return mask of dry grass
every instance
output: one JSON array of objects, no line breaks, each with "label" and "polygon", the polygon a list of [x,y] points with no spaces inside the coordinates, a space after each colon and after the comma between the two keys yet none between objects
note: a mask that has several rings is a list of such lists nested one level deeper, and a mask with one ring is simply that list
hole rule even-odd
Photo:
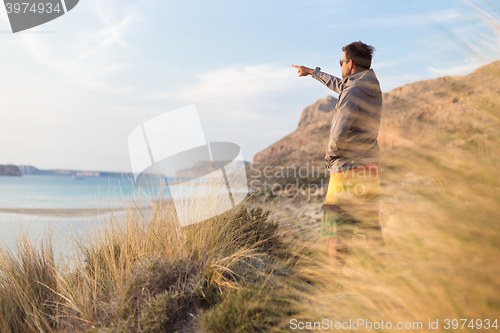
[{"label": "dry grass", "polygon": [[17,251],[13,252],[4,248],[0,248],[0,332],[15,332],[46,331],[55,325],[54,316],[58,311],[59,297],[52,291],[57,289],[58,274],[53,259],[53,254],[50,242],[43,244],[37,249],[30,240],[22,234],[17,243]]},{"label": "dry grass", "polygon": [[[297,230],[272,221],[260,210],[233,210],[211,220],[181,228],[167,203],[156,202],[150,210],[132,209],[124,221],[112,218],[77,244],[79,256],[72,265],[55,265],[50,240],[37,248],[25,237],[20,237],[16,251],[0,250],[0,332],[68,332],[72,331],[127,332],[231,332],[288,331],[294,319],[305,322],[347,322],[360,319],[374,323],[422,322],[422,329],[408,329],[414,331],[428,330],[429,321],[440,321],[438,331],[446,331],[444,319],[473,319],[477,330],[477,319],[494,321],[500,317],[500,268],[497,264],[500,253],[500,183],[497,160],[489,161],[479,148],[463,158],[455,153],[460,149],[444,146],[448,136],[431,128],[424,128],[414,134],[421,138],[419,142],[383,150],[382,165],[383,196],[381,214],[387,248],[387,259],[384,264],[371,262],[363,234],[356,234],[351,244],[347,265],[341,274],[326,264],[321,252],[327,246],[316,239],[309,243],[292,236]],[[374,327],[361,326],[358,330],[377,331]]]},{"label": "dry grass", "polygon": [[[151,203],[151,207],[131,209],[124,220],[112,217],[102,225],[97,223],[85,239],[75,240],[75,257],[67,264],[62,262],[56,267],[49,239],[43,246],[34,246],[30,240],[21,234],[16,251],[0,250],[0,332],[60,332],[73,331],[126,332],[156,332],[195,331],[218,332],[226,327],[226,331],[243,327],[247,330],[267,330],[279,324],[283,318],[299,310],[293,290],[307,284],[294,269],[308,260],[302,244],[284,242],[280,234],[284,232],[277,222],[268,221],[268,214],[259,209],[236,208],[208,220],[180,228],[171,202],[157,201]],[[238,305],[242,294],[247,301],[261,304],[249,313]],[[273,318],[263,315],[271,309],[277,314]],[[215,209],[216,200],[211,207],[200,205],[197,209]],[[227,322],[228,315],[236,321],[231,324]]]},{"label": "dry grass", "polygon": [[[470,319],[474,320],[474,329],[478,330],[480,323],[489,318],[491,324],[500,321],[500,225],[498,221],[500,214],[500,165],[496,151],[490,150],[498,140],[498,134],[484,137],[468,147],[469,151],[462,155],[464,146],[449,146],[449,134],[429,124],[419,129],[411,128],[401,128],[410,140],[405,144],[383,150],[381,175],[383,188],[381,215],[387,252],[385,263],[374,263],[370,261],[364,236],[358,233],[351,242],[350,254],[343,273],[332,279],[332,283],[309,294],[302,296],[310,300],[311,311],[302,313],[297,319],[305,322],[321,322],[324,318],[339,323],[360,320],[382,323],[391,322],[394,330],[398,322],[412,323],[412,327],[406,331],[429,331],[429,323],[438,320],[439,326],[434,331],[448,331],[445,320],[457,319],[461,330],[463,322],[459,319],[468,319],[463,329],[471,329]],[[390,329],[361,325],[355,331],[384,331]],[[345,326],[337,331],[353,331],[352,327]],[[325,266],[323,274],[333,274],[329,268]],[[413,326],[414,322],[422,322],[422,329]],[[318,323],[315,330],[311,325],[311,331],[319,331]]]},{"label": "dry grass", "polygon": [[[500,268],[497,264],[500,253],[500,191],[499,166],[495,155],[486,155],[482,147],[496,141],[496,137],[485,138],[464,155],[458,154],[463,147],[448,147],[449,135],[429,125],[407,131],[409,144],[383,149],[381,178],[383,189],[381,213],[387,252],[386,263],[371,262],[364,236],[357,233],[350,245],[350,254],[343,272],[336,271],[325,262],[326,243],[317,238],[295,237],[300,227],[286,221],[269,221],[268,215],[261,210],[232,210],[213,219],[181,228],[167,202],[154,202],[149,209],[132,209],[123,221],[113,217],[76,244],[78,256],[71,265],[62,263],[56,267],[49,240],[37,248],[23,235],[14,251],[0,250],[0,332],[65,332],[78,331],[101,332],[228,332],[287,331],[297,322],[347,322],[360,319],[374,323],[422,322],[422,329],[413,328],[408,331],[428,330],[429,321],[439,321],[438,331],[446,331],[444,319],[473,319],[477,330],[477,319],[494,321],[500,317]],[[358,330],[377,331],[376,327],[361,326]],[[279,207],[277,200],[267,208]],[[318,331],[314,327],[301,331]]]}]

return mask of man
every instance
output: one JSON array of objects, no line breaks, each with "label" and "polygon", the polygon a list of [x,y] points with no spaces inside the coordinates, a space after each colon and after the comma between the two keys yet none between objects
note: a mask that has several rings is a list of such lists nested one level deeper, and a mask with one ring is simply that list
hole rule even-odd
[{"label": "man", "polygon": [[359,41],[343,47],[343,56],[340,62],[342,73],[342,79],[322,72],[320,68],[313,69],[303,66],[291,65],[298,70],[299,77],[310,75],[340,95],[334,111],[325,160],[330,174],[330,179],[324,207],[321,235],[329,238],[329,260],[340,268],[344,266],[348,248],[348,242],[353,236],[356,227],[365,234],[373,259],[375,254],[381,257],[384,244],[379,218],[380,181],[379,176],[379,148],[377,140],[382,106],[382,96],[379,83],[374,72],[370,67],[374,48]]}]

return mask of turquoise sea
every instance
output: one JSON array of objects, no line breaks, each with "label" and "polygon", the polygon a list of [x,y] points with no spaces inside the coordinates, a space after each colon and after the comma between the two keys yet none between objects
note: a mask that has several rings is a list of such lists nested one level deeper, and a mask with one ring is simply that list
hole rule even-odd
[{"label": "turquoise sea", "polygon": [[[94,215],[81,213],[80,209],[99,208],[104,209],[126,207],[133,203],[146,204],[152,199],[161,197],[166,198],[168,194],[161,194],[158,189],[146,189],[136,186],[130,178],[122,177],[79,177],[47,175],[25,175],[21,177],[0,176],[0,239],[8,249],[14,249],[22,229],[29,238],[37,242],[47,236],[49,230],[52,235],[53,243],[58,257],[70,252],[71,237],[79,237],[85,232],[87,227],[96,223],[105,223],[111,213]],[[113,212],[113,216],[120,217],[121,212]],[[37,214],[37,210],[44,213]]]},{"label": "turquoise sea", "polygon": [[25,175],[21,177],[0,176],[0,208],[64,208],[68,209],[79,208],[120,207],[139,196],[141,200],[146,200],[150,196],[157,194],[134,185],[132,179],[123,177],[79,177],[47,175]]}]

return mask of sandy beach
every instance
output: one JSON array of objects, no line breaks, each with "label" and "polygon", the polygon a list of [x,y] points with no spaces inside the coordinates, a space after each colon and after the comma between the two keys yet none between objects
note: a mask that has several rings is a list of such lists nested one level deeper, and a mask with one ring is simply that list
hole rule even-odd
[{"label": "sandy beach", "polygon": [[90,208],[0,208],[0,213],[9,213],[25,215],[49,216],[68,217],[76,217],[91,216],[107,214],[111,212],[118,212],[137,209],[144,210],[150,210],[157,206],[164,207],[172,204],[171,200],[167,199],[165,200],[156,200],[153,204],[153,202],[139,204],[129,203],[129,205],[124,207]]}]

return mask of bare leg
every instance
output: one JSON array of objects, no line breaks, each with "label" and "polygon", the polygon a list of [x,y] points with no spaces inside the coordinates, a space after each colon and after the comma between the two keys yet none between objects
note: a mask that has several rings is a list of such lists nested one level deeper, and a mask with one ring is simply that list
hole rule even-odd
[{"label": "bare leg", "polygon": [[369,248],[371,261],[374,268],[376,265],[381,266],[385,266],[385,261],[386,257],[385,250],[385,243],[381,233],[367,233],[366,235],[367,243]]},{"label": "bare leg", "polygon": [[344,267],[348,250],[348,246],[347,241],[340,238],[329,238],[329,260],[332,265],[334,265],[340,269]]}]

